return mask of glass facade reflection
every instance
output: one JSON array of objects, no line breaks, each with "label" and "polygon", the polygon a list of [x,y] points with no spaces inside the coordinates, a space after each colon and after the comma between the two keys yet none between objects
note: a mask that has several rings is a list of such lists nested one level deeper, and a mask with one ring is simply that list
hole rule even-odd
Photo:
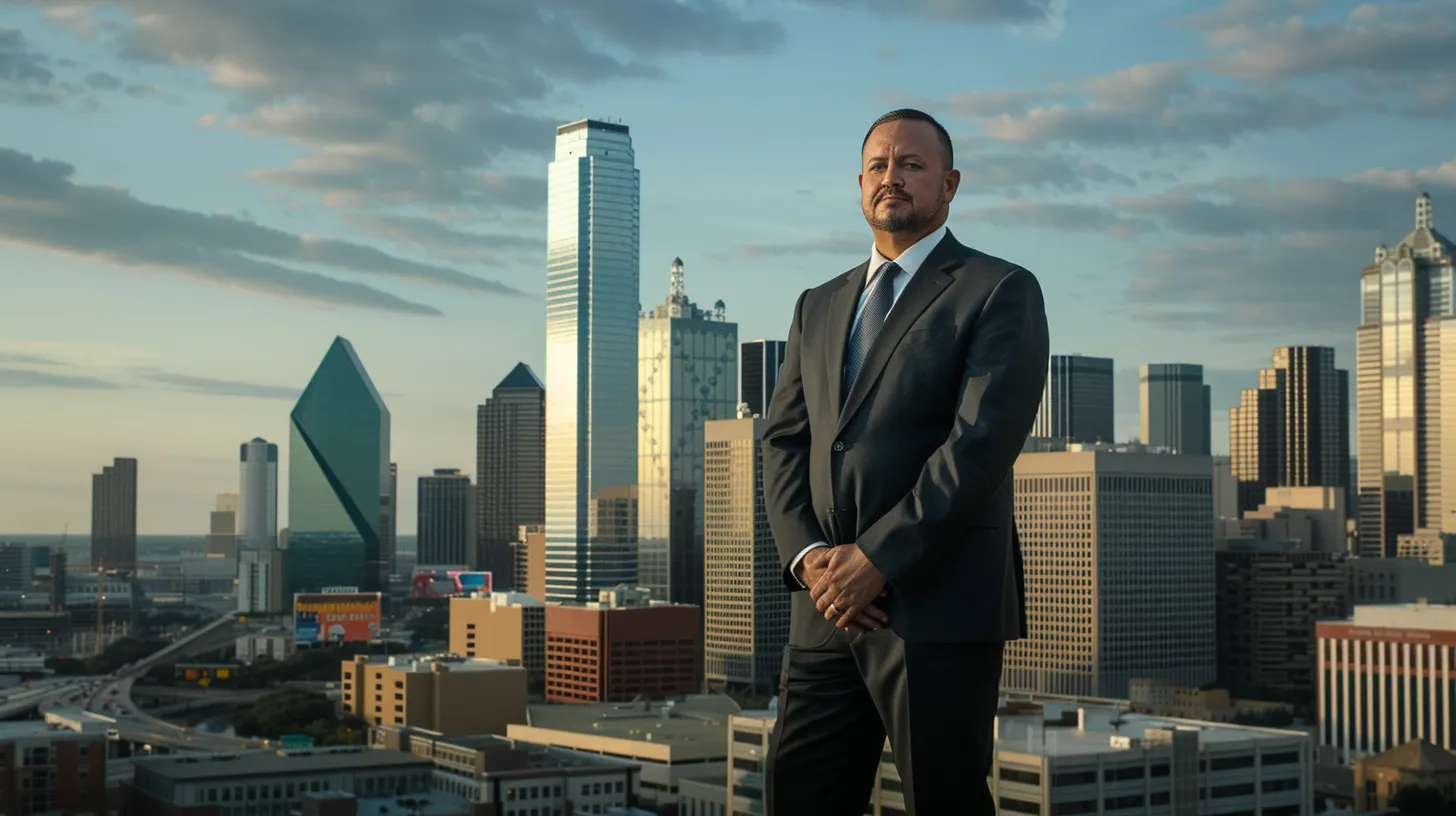
[{"label": "glass facade reflection", "polygon": [[558,128],[555,157],[548,167],[548,237],[546,327],[546,601],[557,602],[595,601],[598,590],[636,581],[636,552],[618,537],[597,547],[592,537],[591,503],[600,491],[626,488],[636,484],[640,197],[640,179],[627,126],[584,119]]},{"label": "glass facade reflection", "polygon": [[290,415],[289,480],[289,531],[285,573],[290,593],[316,591],[326,586],[356,586],[362,591],[380,591],[387,580],[381,555],[381,499],[389,490],[390,415],[349,341],[337,337]]},{"label": "glass facade reflection", "polygon": [[641,318],[639,342],[639,465],[638,556],[639,584],[651,590],[653,598],[700,606],[703,602],[704,553],[703,512],[704,425],[707,421],[734,418],[737,406],[735,373],[738,361],[737,324],[726,321],[724,304],[719,300],[712,312],[699,309],[686,295],[684,265],[676,258],[670,268],[668,300]]},{"label": "glass facade reflection", "polygon": [[1441,477],[1445,458],[1456,468],[1456,422],[1441,419],[1442,391],[1456,388],[1456,324],[1452,324],[1452,244],[1432,226],[1430,197],[1424,193],[1417,199],[1415,229],[1393,248],[1377,247],[1374,262],[1363,269],[1361,285],[1361,325],[1357,334],[1357,367],[1359,523],[1361,555],[1394,557],[1397,537],[1421,529],[1454,529],[1452,517],[1456,510],[1456,480]]}]

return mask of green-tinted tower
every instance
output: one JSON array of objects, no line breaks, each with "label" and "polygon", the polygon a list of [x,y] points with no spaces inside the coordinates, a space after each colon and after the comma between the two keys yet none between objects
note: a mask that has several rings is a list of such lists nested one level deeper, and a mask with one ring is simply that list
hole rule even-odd
[{"label": "green-tinted tower", "polygon": [[315,591],[327,586],[357,586],[360,591],[387,590],[387,569],[381,558],[381,502],[389,488],[390,414],[348,340],[337,337],[290,414],[287,582],[291,593]]}]

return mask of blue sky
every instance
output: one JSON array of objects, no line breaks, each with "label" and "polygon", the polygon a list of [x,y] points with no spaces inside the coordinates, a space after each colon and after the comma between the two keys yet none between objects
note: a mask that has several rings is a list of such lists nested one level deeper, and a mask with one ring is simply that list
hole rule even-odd
[{"label": "blue sky", "polygon": [[662,300],[672,257],[685,259],[689,294],[703,304],[723,298],[744,339],[783,336],[796,293],[861,261],[869,248],[855,187],[860,137],[876,115],[907,103],[939,115],[953,134],[964,179],[950,225],[960,240],[1036,271],[1047,291],[1055,352],[1111,356],[1118,362],[1118,434],[1137,434],[1136,365],[1147,362],[1202,362],[1214,389],[1216,449],[1227,448],[1227,410],[1277,344],[1330,344],[1351,369],[1358,273],[1377,243],[1398,241],[1411,227],[1415,195],[1431,191],[1438,228],[1456,207],[1456,1],[1442,0],[1358,4],[1317,0],[902,0],[897,4],[850,0],[537,0],[355,0],[301,4],[288,0],[0,0],[0,531],[48,532],[89,527],[89,475],[118,454],[140,458],[142,532],[203,532],[214,493],[237,490],[236,446],[254,435],[285,443],[289,407],[336,334],[350,338],[390,407],[401,478],[401,532],[413,530],[415,477],[436,467],[472,469],[474,408],[517,361],[543,366],[544,176],[556,124],[590,115],[630,125],[643,178],[642,301]]}]

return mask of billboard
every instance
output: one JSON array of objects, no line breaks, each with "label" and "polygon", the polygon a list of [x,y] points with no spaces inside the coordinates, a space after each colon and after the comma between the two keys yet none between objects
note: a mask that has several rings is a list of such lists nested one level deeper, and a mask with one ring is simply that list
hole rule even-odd
[{"label": "billboard", "polygon": [[416,568],[412,581],[411,596],[416,599],[427,598],[440,598],[473,593],[492,593],[492,573],[466,570],[461,568],[424,566]]},{"label": "billboard", "polygon": [[371,641],[377,638],[381,625],[381,593],[299,593],[294,596],[294,611],[295,643],[302,645],[323,642],[333,643]]}]

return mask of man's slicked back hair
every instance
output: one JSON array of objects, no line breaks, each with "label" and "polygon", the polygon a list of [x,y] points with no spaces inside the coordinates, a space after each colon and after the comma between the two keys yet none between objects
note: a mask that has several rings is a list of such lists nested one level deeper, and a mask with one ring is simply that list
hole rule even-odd
[{"label": "man's slicked back hair", "polygon": [[944,153],[945,170],[950,170],[954,168],[954,154],[951,139],[947,131],[933,116],[920,110],[909,108],[903,108],[888,112],[877,119],[870,127],[866,134],[862,143],[862,153],[875,129],[884,124],[902,120],[918,121],[927,123],[933,127],[936,132]]}]

